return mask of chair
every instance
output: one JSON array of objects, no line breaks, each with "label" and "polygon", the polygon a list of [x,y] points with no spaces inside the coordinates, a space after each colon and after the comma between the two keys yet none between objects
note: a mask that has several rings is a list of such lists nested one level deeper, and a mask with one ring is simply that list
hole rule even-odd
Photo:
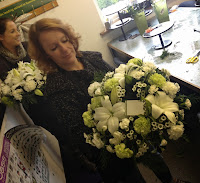
[{"label": "chair", "polygon": [[179,7],[196,7],[200,6],[200,1],[198,0],[194,0],[196,1],[188,1],[182,2],[180,5],[179,3]]}]

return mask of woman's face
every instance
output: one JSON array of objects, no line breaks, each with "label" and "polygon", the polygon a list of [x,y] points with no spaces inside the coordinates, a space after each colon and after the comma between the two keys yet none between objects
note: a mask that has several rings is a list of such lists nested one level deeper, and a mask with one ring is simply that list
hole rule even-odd
[{"label": "woman's face", "polygon": [[15,47],[20,45],[21,43],[20,37],[20,33],[18,32],[16,24],[12,21],[8,21],[6,24],[6,29],[3,35],[0,35],[0,40],[5,48]]},{"label": "woman's face", "polygon": [[76,64],[77,60],[76,56],[76,52],[73,46],[70,42],[68,38],[62,31],[56,30],[47,30],[42,32],[41,32],[39,37],[39,41],[44,50],[48,56],[50,58],[59,66],[62,68],[66,68]]}]

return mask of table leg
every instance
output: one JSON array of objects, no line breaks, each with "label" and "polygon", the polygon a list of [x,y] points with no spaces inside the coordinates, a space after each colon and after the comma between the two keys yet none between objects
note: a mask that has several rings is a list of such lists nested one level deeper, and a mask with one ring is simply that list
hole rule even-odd
[{"label": "table leg", "polygon": [[160,33],[159,36],[159,37],[161,44],[154,46],[154,49],[157,49],[155,50],[159,49],[163,49],[171,45],[172,43],[172,41],[170,40],[164,40],[164,42]]}]

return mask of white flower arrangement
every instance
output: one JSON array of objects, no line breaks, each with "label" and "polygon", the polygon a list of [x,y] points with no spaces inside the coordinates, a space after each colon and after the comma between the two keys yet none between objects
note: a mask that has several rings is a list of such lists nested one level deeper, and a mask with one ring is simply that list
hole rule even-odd
[{"label": "white flower arrangement", "polygon": [[129,158],[134,157],[138,158],[144,155],[147,151],[151,151],[153,146],[157,150],[164,150],[164,148],[167,144],[169,139],[176,140],[182,136],[184,132],[184,109],[189,109],[191,106],[190,100],[185,96],[179,94],[180,86],[176,83],[171,82],[169,78],[170,75],[168,71],[164,69],[160,70],[152,63],[148,62],[144,62],[140,59],[136,58],[129,60],[127,64],[122,64],[112,72],[107,72],[101,82],[95,82],[90,85],[88,89],[88,93],[92,98],[87,111],[83,113],[84,124],[92,129],[90,134],[83,133],[86,140],[86,142],[99,149],[104,148],[111,153],[115,153],[120,158]]},{"label": "white flower arrangement", "polygon": [[22,61],[18,62],[18,67],[13,69],[9,71],[7,76],[5,80],[4,81],[0,81],[1,88],[0,93],[0,102],[5,104],[11,106],[18,103],[25,103],[25,105],[29,103],[35,103],[36,101],[35,96],[43,96],[43,87],[46,81],[46,75],[40,70],[38,68],[34,60],[31,60],[31,62],[24,62]]}]

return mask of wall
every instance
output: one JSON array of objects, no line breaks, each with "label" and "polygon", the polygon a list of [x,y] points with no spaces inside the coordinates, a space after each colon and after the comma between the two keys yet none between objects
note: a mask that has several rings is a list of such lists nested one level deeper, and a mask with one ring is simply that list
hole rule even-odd
[{"label": "wall", "polygon": [[[96,9],[94,0],[57,0],[59,6],[26,22],[27,23],[29,24],[34,22],[35,21],[45,17],[59,18],[60,19],[64,22],[71,24],[74,28],[82,37],[80,45],[80,50],[97,51],[101,52],[103,55],[104,60],[108,62],[110,65],[114,66],[112,56],[107,46],[107,43],[117,37],[121,35],[121,29],[119,28],[106,34],[106,35],[101,36],[100,33],[104,30],[104,26],[99,15],[97,10]],[[133,21],[132,21],[127,25],[125,26],[124,30],[126,31],[131,29],[135,27],[135,25]],[[173,0],[173,3],[177,2]]]},{"label": "wall", "polygon": [[42,18],[50,17],[54,18],[58,18],[62,20],[64,22],[71,24],[75,30],[75,31],[81,35],[80,50],[85,50],[98,51],[102,53],[103,55],[104,60],[108,62],[110,65],[114,66],[112,56],[107,46],[107,42],[112,39],[108,36],[106,36],[102,38],[100,34],[104,29],[104,26],[101,20],[97,11],[94,3],[93,0],[57,0],[59,6],[24,23],[29,24],[30,24]]}]

